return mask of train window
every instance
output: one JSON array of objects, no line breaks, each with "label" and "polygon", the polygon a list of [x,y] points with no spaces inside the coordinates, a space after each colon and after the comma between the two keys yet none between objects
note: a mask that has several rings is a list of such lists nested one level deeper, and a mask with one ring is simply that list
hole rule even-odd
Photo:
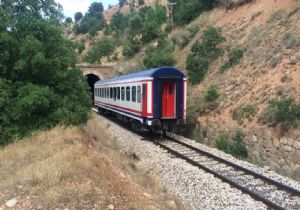
[{"label": "train window", "polygon": [[99,97],[102,97],[101,90],[101,88],[99,88],[98,91]]},{"label": "train window", "polygon": [[128,85],[126,88],[126,101],[130,101],[130,88]]},{"label": "train window", "polygon": [[125,99],[125,87],[121,87],[121,100],[124,101]]},{"label": "train window", "polygon": [[120,100],[120,87],[117,87],[117,100]]},{"label": "train window", "polygon": [[113,88],[111,86],[110,91],[110,98],[113,98]]},{"label": "train window", "polygon": [[109,88],[106,88],[106,98],[109,98]]},{"label": "train window", "polygon": [[136,102],[136,86],[132,86],[132,102]]},{"label": "train window", "polygon": [[113,89],[113,97],[115,101],[117,97],[117,88],[115,86]]},{"label": "train window", "polygon": [[137,103],[140,103],[141,101],[141,86],[137,86]]}]

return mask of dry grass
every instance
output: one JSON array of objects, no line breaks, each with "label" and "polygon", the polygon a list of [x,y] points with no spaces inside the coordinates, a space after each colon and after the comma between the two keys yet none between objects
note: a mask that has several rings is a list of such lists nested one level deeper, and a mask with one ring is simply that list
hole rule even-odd
[{"label": "dry grass", "polygon": [[[18,201],[16,209],[30,209],[34,208],[49,209],[61,208],[78,209],[107,209],[107,206],[111,204],[117,209],[165,209],[163,203],[145,195],[144,193],[145,189],[136,183],[131,177],[126,169],[132,168],[129,163],[134,161],[130,155],[125,155],[119,154],[119,150],[116,144],[105,132],[105,126],[95,120],[91,120],[85,127],[78,128],[76,127],[70,128],[58,127],[50,131],[42,133],[30,139],[22,140],[8,146],[0,151],[0,209],[7,200],[16,197]],[[153,188],[158,189],[150,180],[149,185]],[[139,177],[140,173],[135,176]]]}]

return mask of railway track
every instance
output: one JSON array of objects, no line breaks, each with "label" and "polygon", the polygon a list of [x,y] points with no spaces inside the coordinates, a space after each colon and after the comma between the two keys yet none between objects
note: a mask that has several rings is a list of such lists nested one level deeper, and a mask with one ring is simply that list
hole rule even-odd
[{"label": "railway track", "polygon": [[195,166],[212,174],[223,181],[228,183],[234,187],[237,188],[253,197],[255,199],[264,202],[269,208],[276,209],[300,209],[300,191],[270,178],[255,172],[229,161],[216,156],[207,152],[194,147],[186,143],[167,136],[162,139],[154,138],[147,138],[151,141],[176,157],[182,159]]},{"label": "railway track", "polygon": [[[291,209],[300,210],[300,191],[256,172],[219,157],[188,144],[187,143],[165,135],[163,138],[146,134],[142,134],[129,128],[127,124],[123,126],[131,132],[134,132],[141,136],[143,140],[149,140],[174,156],[174,157],[182,159],[186,161],[190,164],[212,174],[216,177],[247,194],[251,196],[255,199],[262,202],[272,209]],[[120,122],[110,118],[114,122],[120,124]]]}]

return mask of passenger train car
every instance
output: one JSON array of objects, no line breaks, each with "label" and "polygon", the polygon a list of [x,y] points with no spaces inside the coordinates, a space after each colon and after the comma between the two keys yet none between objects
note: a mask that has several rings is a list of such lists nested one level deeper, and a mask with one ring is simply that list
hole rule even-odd
[{"label": "passenger train car", "polygon": [[94,106],[98,109],[99,113],[113,113],[121,120],[132,123],[133,127],[141,127],[150,130],[172,130],[178,127],[185,127],[186,111],[186,78],[184,74],[176,68],[170,67],[163,67],[161,68],[153,69],[116,77],[111,79],[98,81],[94,86]]}]

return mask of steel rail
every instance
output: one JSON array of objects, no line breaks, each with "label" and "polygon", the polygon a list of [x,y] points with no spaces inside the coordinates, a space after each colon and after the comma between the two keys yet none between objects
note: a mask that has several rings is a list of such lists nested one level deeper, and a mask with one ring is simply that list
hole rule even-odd
[{"label": "steel rail", "polygon": [[159,146],[175,156],[187,161],[188,163],[206,171],[207,172],[212,174],[223,181],[228,183],[234,187],[248,194],[257,200],[261,201],[269,207],[274,209],[283,210],[284,208],[277,204],[269,200],[255,192],[248,189],[248,188],[241,185],[228,178],[209,168],[195,161],[166,146],[158,141],[154,140],[149,140],[151,141],[158,146]]},{"label": "steel rail", "polygon": [[202,154],[211,158],[215,159],[220,162],[233,167],[239,170],[247,173],[270,184],[274,185],[279,189],[285,190],[286,191],[290,193],[299,197],[300,197],[300,191],[297,189],[291,187],[282,183],[258,173],[244,167],[236,164],[227,160],[200,149],[192,146],[190,145],[168,136],[165,137],[172,141],[182,145],[198,153]]}]

